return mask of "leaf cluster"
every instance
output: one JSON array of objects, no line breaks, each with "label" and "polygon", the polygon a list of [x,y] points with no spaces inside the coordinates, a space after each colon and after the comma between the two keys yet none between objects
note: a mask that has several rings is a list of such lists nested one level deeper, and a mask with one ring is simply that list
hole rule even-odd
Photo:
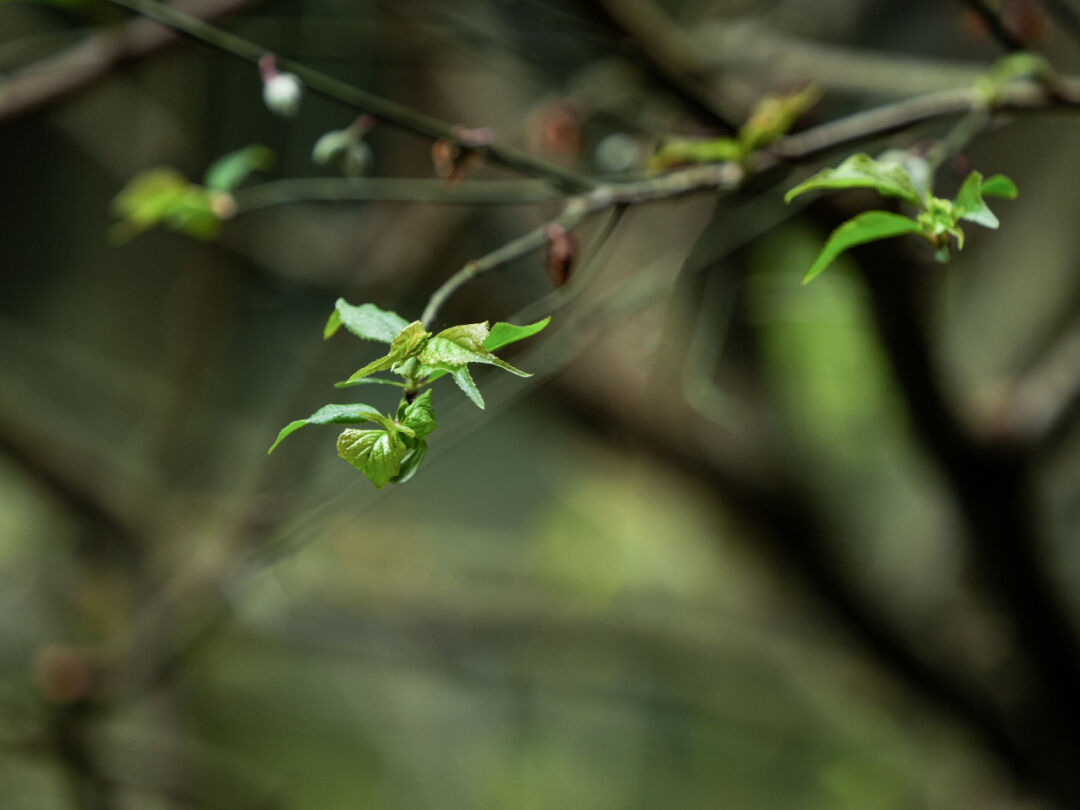
[{"label": "leaf cluster", "polygon": [[[358,338],[390,345],[386,353],[362,367],[335,387],[344,388],[375,383],[403,387],[403,395],[393,418],[366,404],[326,405],[305,419],[296,420],[282,429],[268,452],[272,452],[284,438],[307,424],[377,424],[378,428],[346,428],[337,441],[338,455],[365,474],[376,488],[408,480],[417,470],[427,451],[426,438],[436,427],[431,390],[419,391],[442,376],[450,375],[461,390],[481,409],[485,403],[467,367],[471,363],[494,365],[519,376],[531,376],[494,355],[494,350],[536,334],[548,325],[550,318],[525,326],[498,322],[491,328],[486,322],[454,326],[434,334],[427,332],[419,320],[410,323],[397,314],[369,304],[355,306],[339,298],[324,329],[324,339],[334,335],[343,327]],[[383,372],[399,375],[400,380],[377,375]]]},{"label": "leaf cluster", "polygon": [[732,161],[745,162],[751,154],[784,135],[799,118],[820,99],[821,91],[813,84],[799,91],[783,95],[766,95],[756,104],[748,118],[734,138],[696,139],[668,138],[651,157],[648,166],[649,170],[658,171],[681,165]]},{"label": "leaf cluster", "polygon": [[169,167],[158,167],[139,172],[113,199],[112,211],[120,220],[109,230],[113,242],[126,243],[144,231],[159,225],[198,239],[207,240],[215,237],[220,233],[222,219],[230,214],[233,206],[229,193],[255,171],[268,169],[276,159],[269,147],[255,144],[222,156],[208,168],[201,185],[192,183],[178,171]]},{"label": "leaf cluster", "polygon": [[900,200],[916,209],[916,216],[911,217],[889,211],[877,210],[867,211],[841,224],[830,236],[818,256],[805,273],[803,281],[808,282],[829,266],[840,254],[857,245],[908,234],[920,235],[938,249],[936,255],[939,261],[948,261],[950,237],[955,240],[957,249],[963,249],[965,234],[958,223],[966,221],[996,230],[1000,222],[986,203],[984,197],[1016,198],[1016,185],[1002,174],[983,179],[981,172],[973,171],[968,174],[955,197],[951,200],[933,196],[924,186],[929,172],[916,170],[918,159],[903,161],[888,154],[877,160],[861,152],[849,157],[836,167],[824,169],[787,192],[785,203],[808,191],[856,188],[869,188],[883,196]]}]

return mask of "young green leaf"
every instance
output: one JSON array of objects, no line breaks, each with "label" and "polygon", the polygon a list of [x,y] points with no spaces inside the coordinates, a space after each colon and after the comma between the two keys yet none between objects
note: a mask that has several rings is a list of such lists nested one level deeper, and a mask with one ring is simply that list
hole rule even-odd
[{"label": "young green leaf", "polygon": [[510,344],[530,337],[542,331],[550,322],[550,316],[540,321],[524,326],[520,326],[503,322],[497,322],[491,328],[487,338],[483,341],[483,348],[491,352]]},{"label": "young green leaf", "polygon": [[366,430],[346,429],[340,435],[337,441],[337,448],[339,456],[361,471],[378,490],[399,474],[407,449],[405,443],[395,432],[384,430]]},{"label": "young green leaf", "polygon": [[494,365],[519,376],[531,376],[530,374],[514,367],[492,354],[484,345],[490,334],[487,323],[474,323],[461,325],[449,328],[431,337],[417,356],[423,376],[439,369],[453,372],[471,362]]},{"label": "young green leaf", "polygon": [[428,389],[410,403],[403,408],[399,421],[406,427],[412,430],[417,440],[422,440],[436,428],[436,422],[432,402],[432,391]]},{"label": "young green leaf", "polygon": [[419,440],[414,447],[408,449],[406,454],[402,461],[398,474],[390,480],[395,483],[405,483],[415,474],[427,452],[427,445],[425,441]]},{"label": "young green leaf", "polygon": [[214,191],[231,191],[242,183],[253,171],[270,169],[275,161],[274,151],[262,144],[254,144],[227,154],[211,164],[204,177],[204,187]]},{"label": "young green leaf", "polygon": [[831,234],[821,252],[803,277],[803,283],[807,283],[819,274],[843,252],[857,245],[910,233],[922,233],[922,227],[910,218],[890,212],[873,210],[865,212],[842,224]]},{"label": "young green leaf", "polygon": [[998,174],[985,179],[982,184],[981,191],[983,196],[989,196],[1002,198],[1012,200],[1018,196],[1018,191],[1016,186],[1012,180],[1006,176]]},{"label": "young green leaf", "polygon": [[647,168],[651,171],[659,171],[675,166],[686,164],[717,163],[742,160],[746,153],[743,145],[738,140],[726,137],[713,139],[695,139],[675,138],[666,140],[649,159]]},{"label": "young green leaf", "polygon": [[770,143],[786,133],[802,114],[815,104],[821,97],[821,90],[815,85],[809,85],[801,90],[783,95],[766,95],[755,106],[750,116],[740,129],[738,135],[739,142],[743,145],[744,152],[748,154]]},{"label": "young green leaf", "polygon": [[826,168],[788,191],[783,199],[788,203],[795,197],[808,191],[821,189],[870,188],[885,196],[899,198],[918,207],[923,206],[923,200],[905,169],[900,164],[877,161],[863,152],[849,157],[835,168]]},{"label": "young green leaf", "polygon": [[374,421],[385,426],[392,424],[385,416],[376,409],[365,404],[332,404],[324,406],[307,418],[293,421],[279,432],[278,436],[268,451],[269,455],[288,435],[309,424],[321,425],[334,423],[345,424],[358,424],[368,421]]},{"label": "young green leaf", "polygon": [[460,388],[478,408],[483,409],[485,408],[484,400],[469,372],[467,366],[462,366],[451,373],[455,382]]},{"label": "young green leaf", "polygon": [[972,222],[985,227],[995,229],[999,227],[1000,222],[982,198],[983,177],[978,171],[971,171],[963,182],[953,202],[954,213],[957,218]]},{"label": "young green leaf", "polygon": [[330,338],[343,324],[348,331],[360,338],[389,344],[404,329],[409,325],[405,319],[395,313],[383,310],[372,304],[352,305],[339,297],[324,330],[324,338]]},{"label": "young green leaf", "polygon": [[371,362],[354,373],[346,382],[352,383],[383,370],[396,370],[398,366],[419,353],[424,348],[430,337],[418,320],[405,326],[392,340],[390,350],[387,354]]},{"label": "young green leaf", "polygon": [[360,385],[375,384],[389,385],[403,388],[407,387],[407,383],[397,380],[375,377],[367,377],[354,380],[347,380],[334,383],[334,388],[346,388],[355,387]]}]

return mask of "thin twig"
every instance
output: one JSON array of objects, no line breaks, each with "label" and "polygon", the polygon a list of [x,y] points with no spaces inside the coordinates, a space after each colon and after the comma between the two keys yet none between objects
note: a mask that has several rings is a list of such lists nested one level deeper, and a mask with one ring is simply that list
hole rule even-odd
[{"label": "thin twig", "polygon": [[[278,69],[295,74],[307,88],[347,105],[372,114],[391,125],[435,139],[447,140],[515,171],[546,179],[559,188],[576,192],[584,191],[595,185],[592,181],[560,166],[506,146],[471,139],[467,129],[448,123],[342,81],[289,59],[277,57],[276,62]],[[266,48],[154,0],[110,0],[115,4],[139,13],[205,44],[255,64],[268,52]]]},{"label": "thin twig", "polygon": [[599,187],[588,193],[570,199],[559,216],[550,223],[546,223],[479,258],[467,263],[432,294],[422,314],[421,321],[427,328],[433,323],[440,308],[456,291],[477,276],[495,269],[513,260],[547,245],[549,225],[554,224],[568,230],[578,227],[591,215],[614,206],[662,200],[707,189],[729,191],[737,187],[743,179],[743,173],[736,165],[728,163],[703,165],[645,180]]},{"label": "thin twig", "polygon": [[964,5],[977,15],[992,35],[1006,51],[1013,52],[1026,49],[1025,44],[1016,37],[1004,24],[998,13],[983,0],[960,0]]},{"label": "thin twig", "polygon": [[563,199],[566,195],[544,180],[496,181],[479,180],[453,184],[438,179],[420,178],[302,178],[271,181],[233,192],[237,215],[279,205],[316,202],[407,202],[476,205],[490,204],[494,205],[527,204]]}]

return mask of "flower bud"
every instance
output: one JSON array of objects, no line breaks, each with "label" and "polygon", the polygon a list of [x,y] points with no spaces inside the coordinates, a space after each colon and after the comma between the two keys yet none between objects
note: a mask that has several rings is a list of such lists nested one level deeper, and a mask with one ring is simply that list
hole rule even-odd
[{"label": "flower bud", "polygon": [[276,73],[263,79],[263,96],[264,102],[269,109],[278,116],[285,118],[294,118],[298,113],[303,93],[303,87],[301,81],[294,73]]}]

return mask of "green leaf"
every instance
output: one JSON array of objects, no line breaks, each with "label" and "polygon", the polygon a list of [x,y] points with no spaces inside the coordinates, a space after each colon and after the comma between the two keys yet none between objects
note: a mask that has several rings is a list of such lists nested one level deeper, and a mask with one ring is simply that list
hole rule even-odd
[{"label": "green leaf", "polygon": [[363,473],[377,489],[381,488],[399,473],[407,450],[406,446],[400,437],[394,433],[383,430],[367,430],[345,429],[338,438],[337,445],[338,455]]},{"label": "green leaf", "polygon": [[770,143],[786,133],[804,112],[817,103],[821,96],[821,90],[816,85],[809,85],[801,90],[783,95],[766,95],[755,106],[751,114],[739,131],[738,138],[747,154]]},{"label": "green leaf", "polygon": [[830,236],[821,252],[804,276],[803,283],[807,283],[819,274],[843,252],[857,245],[910,233],[922,233],[922,228],[918,223],[908,217],[885,211],[867,211],[840,225]]},{"label": "green leaf", "polygon": [[399,419],[404,425],[412,430],[418,440],[423,439],[435,429],[436,423],[432,402],[432,393],[429,389],[406,405]]},{"label": "green leaf", "polygon": [[338,299],[324,330],[324,337],[329,339],[343,324],[349,332],[363,339],[391,344],[397,335],[409,325],[405,319],[395,313],[383,310],[372,304],[366,304],[355,306],[350,304],[343,299]]},{"label": "green leaf", "polygon": [[648,160],[648,168],[653,171],[657,171],[684,164],[713,163],[742,160],[745,155],[744,145],[737,140],[730,137],[704,140],[686,139],[668,139]]},{"label": "green leaf", "polygon": [[789,202],[795,197],[808,191],[821,189],[870,188],[885,196],[898,198],[922,208],[923,200],[905,169],[898,164],[878,161],[863,152],[849,157],[836,168],[827,168],[791,189],[785,194],[784,201]]},{"label": "green leaf", "polygon": [[530,374],[514,367],[492,354],[484,347],[490,333],[486,322],[455,326],[433,335],[417,356],[421,369],[421,374],[425,375],[437,370],[446,370],[452,373],[471,362],[494,365],[519,376],[531,376]]},{"label": "green leaf", "polygon": [[402,462],[398,473],[395,477],[391,479],[394,483],[404,483],[410,479],[415,474],[426,454],[427,450],[427,445],[425,441],[419,440],[416,445],[408,450]]},{"label": "green leaf", "polygon": [[1000,174],[996,174],[984,180],[981,189],[982,195],[1002,198],[1012,200],[1017,198],[1018,194],[1018,190],[1014,182],[1006,176]]},{"label": "green leaf", "polygon": [[454,381],[476,406],[481,409],[485,408],[484,400],[480,392],[472,378],[466,366],[463,366],[452,373]]},{"label": "green leaf", "polygon": [[982,198],[983,177],[978,171],[972,171],[964,180],[953,202],[954,211],[957,218],[972,222],[990,228],[995,229],[999,227],[1000,222]]},{"label": "green leaf", "polygon": [[370,384],[378,384],[389,385],[403,388],[407,387],[407,383],[397,380],[374,377],[366,377],[355,380],[348,380],[334,383],[334,387],[341,389]]},{"label": "green leaf", "polygon": [[342,405],[330,404],[323,407],[307,418],[293,421],[279,432],[278,436],[268,451],[269,455],[288,435],[309,424],[315,424],[319,425],[332,423],[349,424],[358,424],[368,421],[374,421],[385,425],[389,420],[376,409],[365,404],[346,404]]},{"label": "green leaf", "polygon": [[420,321],[416,321],[405,326],[392,340],[389,353],[373,361],[357,371],[345,382],[351,383],[371,375],[379,371],[395,369],[407,360],[421,352],[430,336],[424,329]]},{"label": "green leaf", "polygon": [[201,187],[193,185],[176,170],[164,166],[139,172],[118,194],[112,204],[112,212],[124,221],[116,223],[110,230],[110,238],[119,244],[129,241],[140,233],[157,225],[161,224],[199,239],[211,239],[220,232],[220,220],[213,210],[211,193]]},{"label": "green leaf", "polygon": [[242,183],[253,171],[271,169],[275,160],[275,154],[270,148],[260,144],[253,144],[225,155],[213,163],[206,172],[203,182],[206,188],[216,191],[231,191]]},{"label": "green leaf", "polygon": [[506,345],[528,338],[542,331],[550,323],[550,316],[538,322],[524,326],[519,326],[503,322],[497,322],[491,328],[488,336],[483,343],[483,348],[492,352]]}]

